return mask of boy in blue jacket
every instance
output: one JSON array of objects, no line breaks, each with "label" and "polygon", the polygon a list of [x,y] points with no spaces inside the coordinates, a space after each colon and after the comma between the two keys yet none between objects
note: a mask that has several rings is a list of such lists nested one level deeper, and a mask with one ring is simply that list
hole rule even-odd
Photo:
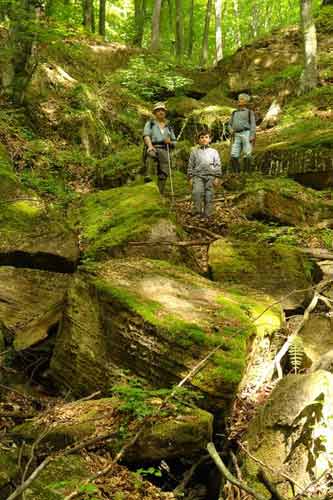
[{"label": "boy in blue jacket", "polygon": [[198,135],[198,147],[193,148],[189,160],[187,174],[192,187],[193,215],[197,216],[210,217],[213,212],[214,188],[218,186],[222,173],[220,157],[218,151],[210,147],[211,137],[209,130],[203,130]]}]

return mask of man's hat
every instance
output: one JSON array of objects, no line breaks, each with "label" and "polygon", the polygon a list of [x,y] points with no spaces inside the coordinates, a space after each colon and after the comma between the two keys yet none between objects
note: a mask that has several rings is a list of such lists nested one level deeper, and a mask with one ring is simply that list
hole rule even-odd
[{"label": "man's hat", "polygon": [[238,95],[238,101],[242,99],[248,102],[252,99],[250,97],[249,95],[245,93],[242,93]]},{"label": "man's hat", "polygon": [[164,103],[163,102],[159,102],[155,104],[153,108],[153,113],[159,109],[164,109],[162,110],[167,111],[167,109]]}]

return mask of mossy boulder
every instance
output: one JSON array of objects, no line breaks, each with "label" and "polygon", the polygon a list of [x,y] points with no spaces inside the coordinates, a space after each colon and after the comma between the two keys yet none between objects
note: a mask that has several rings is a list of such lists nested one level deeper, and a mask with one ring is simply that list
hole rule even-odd
[{"label": "mossy boulder", "polygon": [[[297,493],[304,489],[324,472],[330,469],[330,459],[333,449],[332,441],[330,437],[333,430],[332,426],[333,416],[331,401],[333,396],[333,375],[323,370],[306,375],[290,375],[279,382],[264,407],[260,409],[258,414],[250,424],[245,437],[250,453],[264,464],[263,467],[270,481],[284,498],[294,498]],[[272,497],[257,478],[260,465],[249,457],[244,457],[243,473],[248,483],[268,498]],[[299,487],[294,485],[295,490],[290,483],[281,473],[291,476]]]},{"label": "mossy boulder", "polygon": [[[222,346],[195,377],[191,379],[191,386],[205,398],[199,403],[211,409],[215,405],[226,409],[241,377],[246,361],[248,340],[255,334],[264,335],[280,328],[282,320],[281,308],[266,309],[273,300],[262,294],[245,295],[229,292],[184,268],[175,266],[163,261],[139,258],[135,259],[114,259],[89,267],[90,273],[83,273],[84,279],[89,283],[92,299],[88,300],[86,294],[87,288],[82,293],[78,287],[75,293],[69,293],[69,320],[63,323],[63,328],[57,339],[51,366],[57,379],[70,385],[75,394],[85,392],[81,382],[87,377],[79,371],[85,370],[91,377],[90,391],[104,386],[108,375],[114,366],[129,370],[132,374],[141,376],[157,387],[169,387],[178,382],[209,352],[217,346]],[[95,303],[95,296],[100,304],[99,315],[85,313],[94,321],[87,319],[87,330],[80,317],[80,312],[88,303],[88,311]],[[100,377],[93,374],[94,370],[97,375],[105,372],[105,378],[100,382]],[[73,312],[75,321],[70,325]]]},{"label": "mossy boulder", "polygon": [[104,333],[100,310],[94,287],[80,274],[75,274],[72,279],[68,290],[66,303],[67,303],[66,311],[61,324],[51,359],[50,368],[53,378],[63,387],[71,389],[75,388],[75,394],[90,394],[97,389],[105,391],[110,384],[110,381],[114,379],[113,368],[110,364],[108,354],[109,350],[107,337]]},{"label": "mossy boulder", "polygon": [[0,151],[0,179],[2,199],[0,210],[0,261],[2,265],[16,265],[20,267],[27,267],[61,271],[72,271],[75,267],[79,254],[77,239],[61,209],[51,203],[47,203],[31,190],[26,189],[22,186],[13,172],[5,151],[1,146]]},{"label": "mossy boulder", "polygon": [[239,285],[248,286],[256,290],[263,291],[278,300],[282,300],[282,304],[285,309],[294,309],[301,305],[310,293],[305,291],[312,285],[312,264],[308,258],[301,254],[297,248],[290,245],[285,245],[278,243],[267,243],[259,241],[246,241],[228,238],[222,238],[210,244],[208,255],[208,263],[214,280],[224,283],[233,283]]},{"label": "mossy boulder", "polygon": [[96,178],[95,182],[96,186],[106,189],[118,187],[122,186],[130,181],[134,181],[138,175],[142,173],[143,165],[143,147],[134,145],[125,147],[116,152],[114,152],[106,158],[100,161],[97,167]]},{"label": "mossy boulder", "polygon": [[0,144],[0,175],[1,181],[0,186],[0,190],[2,197],[7,195],[8,192],[15,192],[18,187],[18,180],[14,172],[12,164],[10,160],[9,155],[4,145]]},{"label": "mossy boulder", "polygon": [[271,221],[285,225],[313,224],[325,218],[332,218],[333,214],[333,204],[331,200],[326,200],[323,194],[312,189],[304,187],[291,179],[285,178],[267,178],[259,176],[254,176],[247,179],[247,183],[244,190],[235,201],[236,206],[246,217],[255,219]]},{"label": "mossy boulder", "polygon": [[57,325],[62,316],[62,310],[70,277],[63,274],[29,269],[18,269],[11,267],[0,267],[0,310],[1,332],[14,341],[14,348],[19,351],[27,348],[47,338],[52,328]]},{"label": "mossy boulder", "polygon": [[229,120],[233,110],[234,109],[227,105],[217,104],[206,105],[198,109],[196,109],[189,114],[184,125],[182,136],[183,139],[190,140],[193,144],[196,140],[197,135],[200,130],[209,128],[211,132],[212,138],[215,141],[219,141],[223,131],[223,124]]},{"label": "mossy boulder", "polygon": [[173,245],[162,244],[165,242],[176,243],[181,235],[181,231],[169,216],[170,210],[167,201],[161,196],[154,182],[141,185],[113,189],[91,194],[84,198],[78,217],[82,225],[82,240],[84,256],[89,259],[104,259],[111,256],[113,257],[141,255],[147,257],[164,259],[179,263],[191,259],[187,250]]},{"label": "mossy boulder", "polygon": [[81,485],[83,481],[88,479],[91,475],[88,464],[82,456],[74,456],[58,457],[48,465],[32,483],[25,492],[25,496],[27,500],[58,500],[60,496],[64,496],[70,493]]},{"label": "mossy boulder", "polygon": [[0,494],[3,494],[3,498],[7,496],[8,492],[7,488],[10,483],[16,478],[19,473],[18,458],[18,449],[8,450],[4,449],[3,450],[1,446],[0,461]]},{"label": "mossy boulder", "polygon": [[[115,453],[134,436],[138,429],[142,425],[142,421],[136,419],[135,413],[129,413],[124,409],[126,401],[122,401],[116,398],[106,398],[104,399],[70,403],[59,407],[48,415],[44,414],[14,428],[12,434],[16,439],[35,440],[45,428],[46,417],[49,428],[42,442],[53,449],[57,450],[77,441],[87,439],[102,433],[109,432],[115,436],[104,445],[113,453]],[[143,460],[149,461],[180,457],[191,456],[204,450],[206,445],[211,440],[213,416],[204,410],[182,406],[178,410],[174,404],[168,404],[161,415],[153,417],[146,425],[142,435],[129,449],[124,457],[127,462],[139,462]],[[157,402],[148,400],[144,403],[147,412],[153,412]]]},{"label": "mossy boulder", "polygon": [[[323,314],[312,314],[308,321],[307,321],[299,334],[303,342],[304,352],[310,362],[314,365],[320,364],[323,357],[328,353],[332,354],[333,350],[333,331],[331,319]],[[331,371],[333,368],[333,364],[332,362],[324,369],[328,369],[329,365]]]}]

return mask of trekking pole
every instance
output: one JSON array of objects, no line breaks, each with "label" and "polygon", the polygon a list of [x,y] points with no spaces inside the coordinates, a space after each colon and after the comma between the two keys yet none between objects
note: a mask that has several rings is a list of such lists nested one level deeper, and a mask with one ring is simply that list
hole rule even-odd
[{"label": "trekking pole", "polygon": [[172,205],[174,202],[174,192],[172,175],[171,162],[170,151],[169,144],[167,144],[167,150],[168,164],[170,181],[171,195],[172,201]]}]

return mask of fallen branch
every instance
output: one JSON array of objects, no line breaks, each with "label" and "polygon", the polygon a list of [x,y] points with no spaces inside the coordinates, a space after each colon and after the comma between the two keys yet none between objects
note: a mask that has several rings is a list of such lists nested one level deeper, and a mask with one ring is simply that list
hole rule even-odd
[{"label": "fallen branch", "polygon": [[227,468],[223,462],[215,447],[213,443],[208,443],[207,448],[209,454],[217,467],[226,480],[246,492],[252,495],[255,499],[260,500],[266,500],[266,498],[259,493],[254,490],[243,482],[238,480]]},{"label": "fallen branch", "polygon": [[132,241],[128,242],[129,245],[136,246],[154,246],[158,245],[175,246],[185,247],[192,246],[206,246],[211,244],[211,241],[200,240],[178,241],[169,241],[164,240],[160,241]]},{"label": "fallen branch", "polygon": [[198,232],[202,232],[210,236],[215,239],[218,239],[222,238],[222,235],[216,233],[205,228],[199,226],[189,225],[184,225],[183,228],[186,229],[194,230]]},{"label": "fallen branch", "polygon": [[88,439],[76,445],[69,447],[64,450],[53,455],[47,456],[31,474],[26,480],[24,480],[21,484],[6,500],[14,500],[22,495],[24,492],[30,485],[39,475],[45,468],[48,465],[59,457],[67,456],[76,452],[86,447],[99,441],[105,440],[113,436],[117,433],[113,431],[112,433],[110,432]]},{"label": "fallen branch", "polygon": [[182,482],[173,490],[173,494],[177,497],[178,496],[182,497],[184,496],[184,492],[189,483],[198,467],[206,461],[209,457],[209,455],[203,455],[198,461],[194,463],[190,469],[185,473]]},{"label": "fallen branch", "polygon": [[281,361],[288,351],[292,343],[294,338],[298,335],[303,328],[310,317],[311,312],[314,310],[320,299],[331,311],[332,307],[329,302],[330,301],[326,297],[321,295],[320,292],[325,289],[325,287],[331,284],[333,280],[326,280],[322,282],[315,286],[315,291],[312,299],[305,311],[302,319],[295,330],[288,338],[280,350],[277,354],[274,361],[278,374],[279,381],[283,376],[281,365]]},{"label": "fallen branch", "polygon": [[281,496],[275,486],[271,482],[268,477],[264,469],[260,469],[258,475],[258,479],[264,484],[267,489],[271,494],[271,500],[284,500],[284,497]]},{"label": "fallen branch", "polygon": [[299,248],[300,252],[308,255],[316,259],[333,260],[333,253],[330,252],[326,250],[314,248],[313,249],[305,248]]},{"label": "fallen branch", "polygon": [[299,485],[295,480],[285,473],[276,470],[271,467],[250,453],[248,449],[240,442],[238,442],[238,443],[240,447],[246,454],[251,459],[265,469],[265,468],[276,474],[278,474],[283,478],[287,480],[291,484],[295,486],[299,489],[302,490],[302,486]]}]

